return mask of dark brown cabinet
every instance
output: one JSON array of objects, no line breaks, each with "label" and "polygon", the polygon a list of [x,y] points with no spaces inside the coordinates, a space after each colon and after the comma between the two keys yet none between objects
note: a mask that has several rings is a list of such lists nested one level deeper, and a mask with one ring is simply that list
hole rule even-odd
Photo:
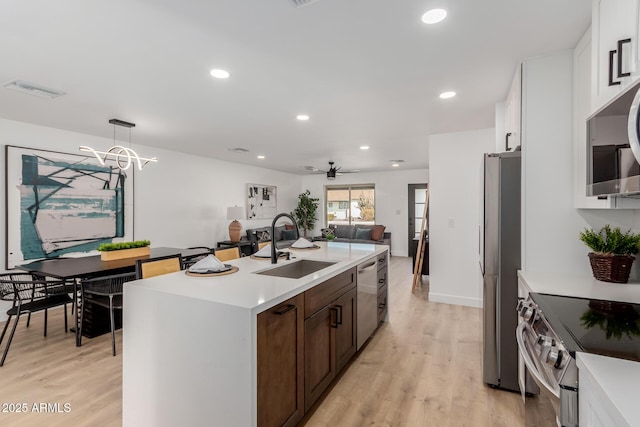
[{"label": "dark brown cabinet", "polygon": [[258,373],[257,384],[258,394],[257,399],[258,427],[285,426],[294,426],[302,419],[305,410],[304,401],[304,295],[301,294],[257,315],[257,368]]},{"label": "dark brown cabinet", "polygon": [[335,328],[336,344],[335,343],[336,359],[336,368],[338,373],[346,365],[356,352],[357,347],[356,334],[356,321],[357,309],[356,305],[357,291],[355,288],[346,293],[337,300],[334,305],[337,310],[336,314],[337,318],[337,328]]},{"label": "dark brown cabinet", "polygon": [[349,361],[356,351],[356,335],[357,295],[355,277],[356,273],[355,269],[351,269],[305,292],[305,411],[311,407],[333,380],[337,374]]}]

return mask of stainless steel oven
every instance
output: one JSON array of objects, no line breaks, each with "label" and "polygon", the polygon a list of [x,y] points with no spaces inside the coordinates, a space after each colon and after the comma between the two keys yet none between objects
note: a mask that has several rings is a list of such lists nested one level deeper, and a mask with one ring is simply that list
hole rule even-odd
[{"label": "stainless steel oven", "polygon": [[[640,335],[637,331],[640,320],[640,304],[624,302],[534,293],[529,293],[527,299],[520,302],[517,309],[520,321],[517,331],[517,339],[522,368],[528,370],[541,388],[540,399],[527,399],[525,403],[525,419],[530,421],[537,411],[529,412],[530,404],[549,401],[553,408],[546,411],[555,413],[558,425],[573,427],[578,425],[578,371],[575,361],[576,352],[590,353],[640,362]],[[534,422],[526,425],[555,425],[555,423]],[[537,412],[544,417],[545,410]]]},{"label": "stainless steel oven", "polygon": [[567,349],[560,336],[551,326],[544,313],[532,298],[536,294],[530,294],[527,300],[520,301],[517,308],[519,319],[519,323],[516,332],[519,356],[519,375],[522,379],[528,374],[538,386],[540,390],[539,396],[529,396],[525,398],[525,425],[543,426],[556,424],[561,426],[570,427],[578,427],[578,372],[575,359]]}]

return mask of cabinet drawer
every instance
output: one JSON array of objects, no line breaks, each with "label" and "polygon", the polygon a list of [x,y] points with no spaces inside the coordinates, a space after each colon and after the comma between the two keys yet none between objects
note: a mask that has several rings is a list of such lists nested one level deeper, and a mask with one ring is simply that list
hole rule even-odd
[{"label": "cabinet drawer", "polygon": [[378,287],[378,291],[377,293],[379,298],[382,295],[387,295],[387,291],[388,287],[385,283],[384,285]]},{"label": "cabinet drawer", "polygon": [[305,318],[309,317],[332,302],[343,294],[356,286],[356,269],[353,268],[332,278],[310,289],[304,293],[305,299]]},{"label": "cabinet drawer", "polygon": [[388,255],[388,251],[386,251],[378,255],[377,262],[378,260],[378,270],[382,269],[382,268],[387,266],[388,262],[387,261]]},{"label": "cabinet drawer", "polygon": [[387,286],[388,282],[388,270],[387,268],[383,268],[377,271],[378,290],[379,288],[380,290],[383,286]]},{"label": "cabinet drawer", "polygon": [[378,304],[377,311],[378,309],[378,314],[377,318],[379,322],[383,321],[386,316],[387,312],[387,303],[388,297],[386,292],[378,295]]}]

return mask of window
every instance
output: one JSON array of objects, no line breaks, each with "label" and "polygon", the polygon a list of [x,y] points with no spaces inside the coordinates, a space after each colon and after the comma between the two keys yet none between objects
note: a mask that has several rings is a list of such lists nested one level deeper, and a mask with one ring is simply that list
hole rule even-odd
[{"label": "window", "polygon": [[375,224],[375,186],[371,184],[369,185],[337,186],[326,186],[326,225],[337,224]]}]

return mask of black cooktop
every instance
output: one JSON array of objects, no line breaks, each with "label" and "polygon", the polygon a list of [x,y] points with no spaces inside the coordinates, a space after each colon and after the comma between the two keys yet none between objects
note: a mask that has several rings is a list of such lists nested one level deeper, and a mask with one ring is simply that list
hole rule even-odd
[{"label": "black cooktop", "polygon": [[531,293],[531,297],[538,306],[554,331],[559,335],[568,351],[575,357],[575,352],[579,351],[620,358],[636,361],[640,361],[640,304],[580,298],[554,295]]}]

